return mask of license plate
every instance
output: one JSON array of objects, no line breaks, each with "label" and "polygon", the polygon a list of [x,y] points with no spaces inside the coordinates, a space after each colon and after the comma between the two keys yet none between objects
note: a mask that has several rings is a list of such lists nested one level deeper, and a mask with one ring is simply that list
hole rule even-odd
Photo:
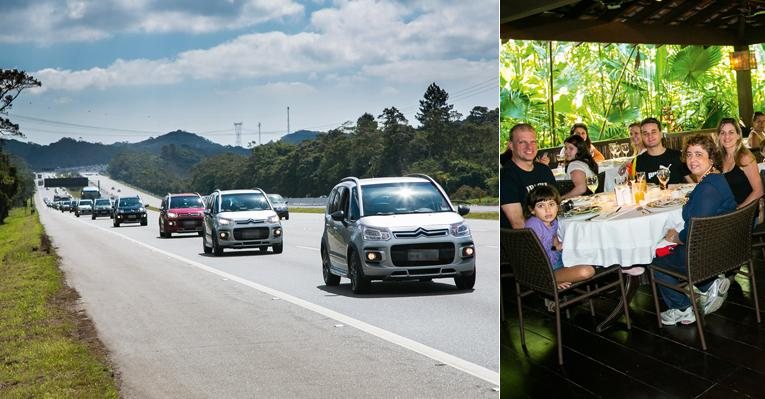
[{"label": "license plate", "polygon": [[134,219],[138,216],[136,215],[128,215],[127,218],[130,219]]},{"label": "license plate", "polygon": [[437,261],[439,258],[439,249],[409,249],[407,257],[409,261]]}]

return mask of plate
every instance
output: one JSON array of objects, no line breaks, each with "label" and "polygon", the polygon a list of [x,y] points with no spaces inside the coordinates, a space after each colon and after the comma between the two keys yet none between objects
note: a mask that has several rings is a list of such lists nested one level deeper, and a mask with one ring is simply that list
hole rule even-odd
[{"label": "plate", "polygon": [[568,212],[564,213],[563,216],[566,220],[574,220],[585,219],[598,213],[602,210],[600,206],[580,206],[582,207],[577,207]]},{"label": "plate", "polygon": [[646,203],[646,207],[654,209],[661,209],[659,210],[668,209],[672,209],[677,207],[682,206],[686,203],[686,198],[674,198],[672,199],[665,199],[652,201],[647,204]]},{"label": "plate", "polygon": [[576,208],[582,208],[587,207],[591,205],[593,199],[592,196],[579,196],[568,199],[573,203]]}]

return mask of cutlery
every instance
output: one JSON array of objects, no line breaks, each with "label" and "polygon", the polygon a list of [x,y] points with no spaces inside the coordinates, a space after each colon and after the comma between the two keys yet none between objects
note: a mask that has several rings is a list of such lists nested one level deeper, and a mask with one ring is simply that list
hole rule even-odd
[{"label": "cutlery", "polygon": [[608,217],[612,216],[616,214],[621,210],[621,206],[619,207],[614,211],[607,214],[606,217]]},{"label": "cutlery", "polygon": [[590,221],[595,218],[599,216],[600,216],[599,212],[598,214],[596,214],[592,216],[585,219],[585,221]]}]

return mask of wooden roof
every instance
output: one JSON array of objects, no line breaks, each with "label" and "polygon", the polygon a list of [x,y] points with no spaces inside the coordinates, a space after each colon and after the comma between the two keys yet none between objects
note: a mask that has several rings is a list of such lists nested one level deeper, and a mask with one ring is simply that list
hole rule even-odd
[{"label": "wooden roof", "polygon": [[621,43],[720,45],[745,45],[765,42],[765,0],[501,0],[500,7],[501,36],[504,42],[509,39]]}]

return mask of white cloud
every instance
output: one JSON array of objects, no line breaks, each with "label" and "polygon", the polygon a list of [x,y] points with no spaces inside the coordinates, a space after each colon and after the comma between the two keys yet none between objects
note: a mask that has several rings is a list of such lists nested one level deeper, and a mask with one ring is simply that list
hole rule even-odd
[{"label": "white cloud", "polygon": [[286,17],[302,15],[305,9],[302,5],[291,0],[253,0],[214,2],[207,0],[181,1],[171,0],[156,1],[142,0],[102,0],[96,1],[74,0],[35,0],[37,1],[0,3],[0,43],[34,43],[45,45],[62,42],[86,42],[104,39],[124,32],[155,33],[177,32],[188,33],[204,33],[251,27],[269,21],[278,21]]},{"label": "white cloud", "polygon": [[[412,3],[418,6],[371,0],[339,2],[337,7],[318,10],[311,15],[310,24],[305,31],[290,34],[278,31],[246,34],[209,48],[186,51],[167,58],[153,59],[118,60],[108,66],[80,70],[44,69],[34,73],[44,85],[35,91],[101,89],[114,86],[159,85],[175,84],[187,80],[260,80],[295,81],[320,80],[346,86],[372,79],[381,81],[391,88],[396,84],[429,81],[459,80],[468,81],[482,80],[497,74],[498,27],[493,24],[497,17],[491,6],[497,2],[487,0],[485,5]],[[250,0],[246,7],[264,10],[269,19],[280,12],[265,0]],[[184,22],[203,30],[214,27],[216,23],[209,17],[197,15],[198,20],[191,19]],[[146,3],[121,0],[123,9],[146,9]],[[83,14],[81,3],[72,0],[72,8]],[[181,18],[182,13],[167,9],[176,18]],[[289,8],[291,0],[282,0],[281,4]],[[146,25],[141,29],[154,29]]]}]

